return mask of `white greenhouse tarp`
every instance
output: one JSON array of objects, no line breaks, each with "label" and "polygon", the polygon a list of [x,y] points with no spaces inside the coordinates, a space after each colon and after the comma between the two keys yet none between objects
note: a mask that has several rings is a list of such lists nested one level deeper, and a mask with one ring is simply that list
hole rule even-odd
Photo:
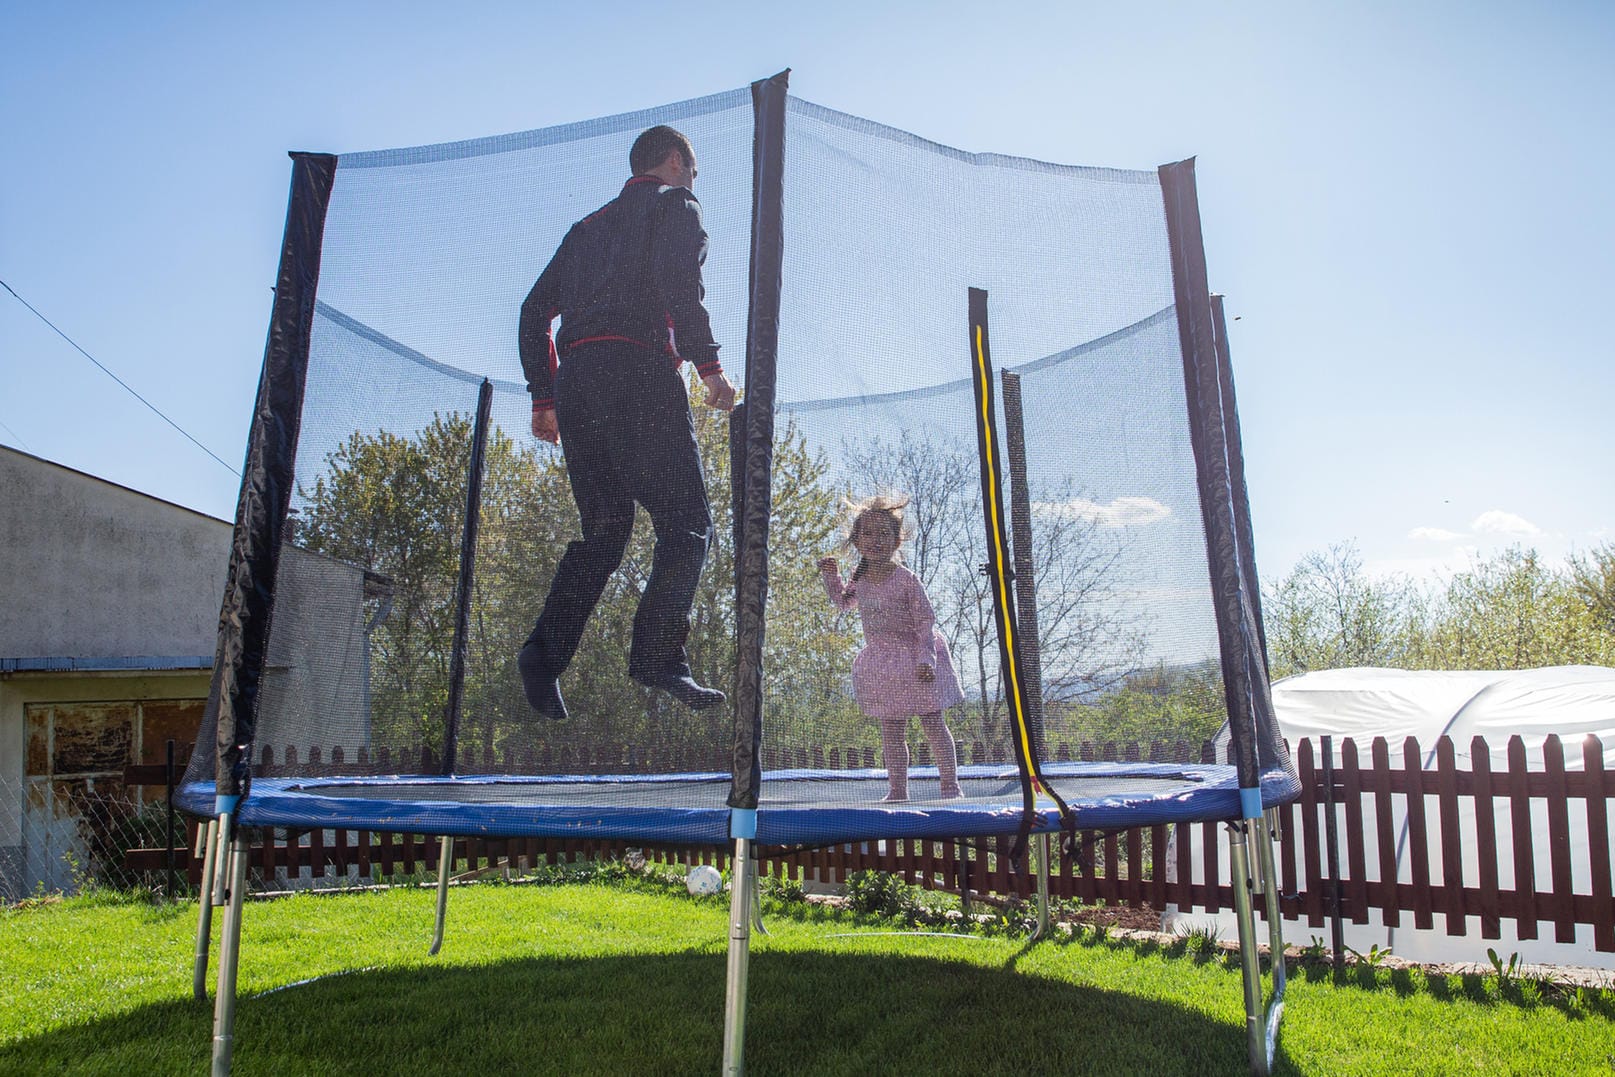
[{"label": "white greenhouse tarp", "polygon": [[[1393,769],[1403,767],[1403,740],[1417,738],[1424,771],[1434,771],[1437,739],[1451,737],[1458,770],[1471,769],[1471,741],[1478,735],[1486,741],[1492,774],[1508,771],[1508,741],[1517,734],[1524,742],[1529,770],[1543,770],[1542,746],[1548,735],[1560,736],[1567,773],[1584,770],[1583,740],[1590,734],[1601,739],[1605,771],[1615,772],[1615,668],[1570,666],[1517,671],[1413,671],[1373,668],[1328,670],[1287,678],[1272,685],[1273,703],[1282,734],[1295,751],[1302,739],[1310,739],[1320,768],[1320,738],[1332,736],[1337,768],[1344,739],[1354,739],[1362,768],[1368,769],[1373,738],[1386,738]],[[1426,963],[1486,962],[1488,946],[1505,960],[1515,952],[1523,962],[1615,969],[1615,953],[1595,951],[1591,925],[1578,925],[1575,943],[1559,943],[1552,921],[1537,921],[1537,939],[1518,939],[1515,920],[1502,919],[1500,940],[1482,939],[1478,915],[1466,917],[1464,935],[1451,935],[1444,915],[1436,914],[1433,929],[1413,929],[1413,912],[1404,909],[1399,927],[1385,927],[1377,910],[1369,910],[1369,924],[1344,923],[1346,947],[1366,953],[1371,946],[1390,947],[1397,956]],[[1573,890],[1579,894],[1591,893],[1586,801],[1571,799],[1569,821]],[[1494,799],[1498,884],[1504,891],[1514,888],[1513,828],[1508,799]],[[1531,800],[1535,886],[1539,894],[1552,888],[1546,802]],[[1459,797],[1463,882],[1467,888],[1479,886],[1474,801]],[[1224,937],[1234,937],[1233,913],[1186,912],[1170,906],[1162,919],[1165,930],[1216,927]],[[1400,793],[1392,799],[1398,882],[1411,884],[1406,801]],[[1427,795],[1425,812],[1432,883],[1443,880],[1438,807]],[[1370,877],[1377,877],[1378,850],[1372,794],[1363,797],[1365,858]],[[1303,919],[1285,922],[1287,941],[1304,944],[1316,936],[1329,945],[1330,926],[1312,927]],[[1201,882],[1200,828],[1182,832],[1194,843],[1195,882]],[[1346,870],[1344,807],[1337,816],[1341,867]],[[1226,848],[1219,851],[1223,885],[1228,884]],[[1298,848],[1295,859],[1299,870],[1304,863]],[[1320,806],[1320,843],[1325,833]]]}]

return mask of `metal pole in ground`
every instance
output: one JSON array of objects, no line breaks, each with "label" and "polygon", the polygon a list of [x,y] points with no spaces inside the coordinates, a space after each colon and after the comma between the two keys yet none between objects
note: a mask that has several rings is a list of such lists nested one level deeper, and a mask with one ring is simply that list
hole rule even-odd
[{"label": "metal pole in ground", "polygon": [[749,956],[752,869],[752,838],[736,837],[732,863],[729,936],[722,1073],[727,1077],[737,1077],[744,1073],[744,1034]]},{"label": "metal pole in ground", "polygon": [[1272,957],[1272,974],[1273,996],[1266,1015],[1266,1032],[1265,1053],[1268,1067],[1271,1071],[1275,1055],[1277,1038],[1282,1018],[1287,974],[1281,912],[1274,863],[1274,845],[1277,828],[1277,810],[1270,808],[1264,814],[1257,841],[1257,850],[1264,880],[1264,898],[1269,931],[1269,944]]},{"label": "metal pole in ground", "polygon": [[439,872],[436,903],[436,913],[434,937],[429,952],[430,957],[439,953],[444,938],[450,871],[453,858],[453,837],[445,834],[441,840],[439,860]]},{"label": "metal pole in ground", "polygon": [[1037,869],[1038,911],[1037,927],[1033,937],[1033,941],[1041,939],[1048,933],[1050,921],[1049,881],[1051,846],[1049,833],[1039,833],[1036,843],[1038,863]]},{"label": "metal pole in ground", "polygon": [[193,995],[198,1000],[205,1000],[207,996],[207,976],[215,879],[218,864],[216,855],[219,824],[218,819],[209,819],[204,830],[204,856],[201,881],[198,895],[199,917],[196,941],[193,980]]},{"label": "metal pole in ground", "polygon": [[[245,841],[238,831],[230,838],[226,870],[220,872],[226,879],[223,926],[218,984],[215,1002],[214,1032],[212,1046],[212,1077],[228,1077],[231,1070],[242,910],[246,896],[245,878],[248,855]],[[228,832],[230,819],[228,814],[221,816],[221,835]]]},{"label": "metal pole in ground", "polygon": [[1247,820],[1242,819],[1229,824],[1230,869],[1236,913],[1244,995],[1248,1054],[1251,1072],[1258,1077],[1266,1077],[1269,1072],[1266,1047],[1265,1018],[1261,1002],[1261,977],[1251,889],[1252,884],[1247,844]]},{"label": "metal pole in ground", "polygon": [[173,902],[175,893],[175,864],[174,831],[175,812],[174,805],[175,781],[175,743],[173,739],[167,739],[166,746],[165,779],[166,793],[165,836],[165,900]]}]

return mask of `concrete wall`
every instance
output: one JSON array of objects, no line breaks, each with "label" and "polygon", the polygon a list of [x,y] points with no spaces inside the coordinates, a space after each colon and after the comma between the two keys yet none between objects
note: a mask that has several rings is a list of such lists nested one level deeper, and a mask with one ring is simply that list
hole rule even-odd
[{"label": "concrete wall", "polygon": [[[201,739],[211,760],[212,731],[198,731],[211,673],[207,668],[157,672],[179,658],[207,667],[213,655],[232,530],[230,524],[0,446],[0,659],[18,660],[0,668],[0,897],[21,897],[38,885],[67,888],[71,881],[61,854],[71,852],[83,864],[86,830],[103,807],[97,798],[127,799],[120,780],[124,764],[148,761],[168,736],[183,742]],[[282,719],[261,729],[278,752],[286,746],[354,749],[368,742],[367,649],[363,570],[295,547],[282,554],[274,626],[267,657],[265,700]],[[31,659],[67,659],[51,672],[29,668]]]},{"label": "concrete wall", "polygon": [[232,533],[227,523],[0,446],[0,658],[212,655]]}]

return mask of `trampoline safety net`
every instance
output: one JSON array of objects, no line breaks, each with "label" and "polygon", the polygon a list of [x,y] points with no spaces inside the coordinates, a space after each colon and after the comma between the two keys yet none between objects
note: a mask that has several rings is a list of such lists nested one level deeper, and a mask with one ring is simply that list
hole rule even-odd
[{"label": "trampoline safety net", "polygon": [[[1161,172],[1065,166],[954,149],[790,97],[783,102],[776,348],[763,346],[758,301],[758,122],[752,89],[513,136],[327,158],[328,206],[300,240],[289,221],[286,259],[303,258],[304,292],[283,262],[277,309],[307,337],[272,329],[248,470],[283,468],[284,515],[244,493],[231,581],[269,593],[255,625],[226,606],[214,695],[187,778],[188,805],[289,779],[342,779],[341,794],[427,801],[407,822],[427,833],[524,827],[522,813],[564,798],[576,811],[556,826],[585,828],[604,809],[722,817],[749,759],[761,767],[760,807],[780,809],[772,840],[812,842],[836,836],[808,820],[840,812],[945,812],[951,803],[1019,812],[1015,736],[993,611],[966,311],[969,288],[988,291],[994,361],[1013,386],[997,385],[999,432],[1010,440],[1009,490],[1032,748],[1051,775],[1067,760],[1196,764],[1235,706],[1252,728],[1250,764],[1270,777],[1291,772],[1271,722],[1226,351],[1200,347],[1200,388],[1184,359],[1191,340]],[[627,676],[635,613],[651,569],[655,535],[643,511],[561,682],[572,719],[554,724],[529,708],[515,662],[578,523],[563,451],[534,438],[516,338],[521,303],[571,225],[618,195],[637,133],[666,123],[689,135],[700,169],[694,187],[710,242],[702,276],[721,361],[743,400],[772,397],[771,451],[747,456],[684,364],[714,532],[693,605],[687,648],[695,678],[731,693],[727,705],[697,712]],[[755,708],[739,705],[736,491],[759,459],[768,470],[767,585]],[[876,496],[904,499],[899,571],[873,558],[857,581],[851,505]],[[278,353],[301,375],[301,397],[277,429],[269,368]],[[728,834],[640,823],[622,824],[640,835],[723,840]],[[459,803],[507,801],[508,814],[466,825]],[[1212,436],[1197,467],[1195,412],[1211,416]],[[1083,796],[1122,795],[1102,782]],[[478,446],[479,393],[488,417]]]}]

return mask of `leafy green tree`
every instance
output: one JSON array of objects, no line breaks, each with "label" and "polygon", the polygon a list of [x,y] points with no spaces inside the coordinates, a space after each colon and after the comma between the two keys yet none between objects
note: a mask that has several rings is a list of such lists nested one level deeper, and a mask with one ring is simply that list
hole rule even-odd
[{"label": "leafy green tree", "polygon": [[1570,562],[1571,583],[1577,597],[1587,608],[1602,629],[1615,634],[1615,543],[1606,543],[1584,554],[1571,555]]},{"label": "leafy green tree", "polygon": [[1342,544],[1304,558],[1263,596],[1269,653],[1274,678],[1310,670],[1375,665],[1415,669],[1518,669],[1559,664],[1615,664],[1615,633],[1610,624],[1610,595],[1615,593],[1615,550],[1606,547],[1572,559],[1564,570],[1545,564],[1536,550],[1511,548],[1450,577],[1423,585],[1401,577],[1377,580],[1366,575],[1354,545]]},{"label": "leafy green tree", "polygon": [[[475,770],[489,753],[496,762],[533,752],[535,768],[563,769],[587,751],[591,769],[727,768],[733,731],[726,712],[695,714],[629,680],[625,672],[634,614],[649,574],[655,535],[641,513],[620,568],[607,586],[564,682],[574,721],[557,728],[534,717],[523,696],[514,660],[543,603],[555,566],[576,533],[577,517],[561,455],[494,428],[487,443],[457,762],[461,771]],[[469,417],[439,414],[415,436],[357,432],[327,457],[323,471],[302,494],[299,541],[313,550],[365,568],[378,579],[382,596],[373,605],[369,641],[372,732],[375,745],[442,747],[454,637],[455,600],[472,431]],[[694,602],[689,648],[697,678],[729,689],[734,678],[734,556],[726,416],[697,406],[695,426],[717,533]],[[855,641],[828,603],[805,601],[798,586],[773,591],[764,662],[774,720],[788,720],[804,689],[833,681],[849,667]],[[776,444],[771,549],[776,579],[793,580],[827,547],[837,522],[839,494],[824,485],[825,467],[788,426]]]},{"label": "leafy green tree", "polygon": [[[364,568],[382,579],[383,592],[369,638],[371,709],[374,736],[379,743],[441,745],[443,715],[447,702],[454,627],[453,597],[456,586],[472,427],[468,417],[438,415],[412,439],[386,432],[353,434],[327,457],[325,471],[304,491],[297,540],[309,549]],[[489,456],[514,455],[508,439],[496,439]]]},{"label": "leafy green tree", "polygon": [[1169,667],[1162,664],[1132,672],[1108,690],[1089,701],[1053,705],[1049,709],[1046,738],[1051,753],[1064,743],[1074,752],[1079,744],[1089,744],[1102,751],[1106,745],[1115,745],[1119,751],[1136,744],[1146,753],[1159,743],[1163,758],[1197,758],[1202,743],[1215,736],[1227,717],[1219,661],[1214,659],[1186,667]]},{"label": "leafy green tree", "polygon": [[1413,592],[1405,580],[1374,580],[1364,572],[1361,557],[1354,543],[1343,543],[1306,555],[1281,581],[1267,589],[1263,599],[1264,617],[1272,676],[1276,678],[1309,670],[1357,666],[1400,666],[1406,653]]},{"label": "leafy green tree", "polygon": [[1419,619],[1412,659],[1413,668],[1458,669],[1520,669],[1559,664],[1615,664],[1615,636],[1602,628],[1593,609],[1581,597],[1570,573],[1557,572],[1544,565],[1536,551],[1515,547],[1454,576]]}]

